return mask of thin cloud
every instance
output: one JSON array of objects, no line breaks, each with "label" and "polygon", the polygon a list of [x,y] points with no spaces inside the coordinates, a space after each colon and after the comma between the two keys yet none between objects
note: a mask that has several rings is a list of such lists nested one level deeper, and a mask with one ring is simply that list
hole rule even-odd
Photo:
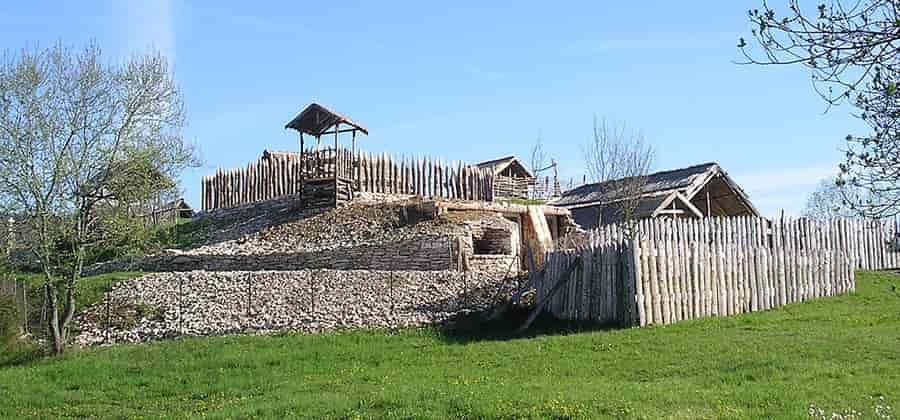
[{"label": "thin cloud", "polygon": [[467,65],[463,67],[463,71],[470,76],[475,78],[480,79],[491,81],[497,81],[505,78],[505,74],[500,72],[490,70],[480,67],[471,65]]},{"label": "thin cloud", "polygon": [[176,34],[174,20],[174,7],[171,0],[146,0],[142,1],[128,1],[122,3],[124,17],[121,30],[124,34],[127,41],[128,50],[132,52],[141,52],[149,50],[155,50],[168,57],[170,61],[174,61],[176,50]]},{"label": "thin cloud", "polygon": [[734,174],[733,178],[750,196],[751,200],[763,214],[769,216],[778,216],[782,210],[789,216],[795,216],[800,214],[809,195],[822,180],[834,178],[837,174],[837,164],[820,164],[802,167],[784,168],[768,168],[752,172]]},{"label": "thin cloud", "polygon": [[751,193],[776,192],[805,187],[814,186],[824,179],[834,178],[837,174],[837,164],[823,164],[814,166],[787,168],[768,168],[754,172],[734,174],[734,178],[744,189]]},{"label": "thin cloud", "polygon": [[595,38],[587,38],[574,41],[561,50],[568,55],[594,55],[617,51],[639,51],[704,49],[724,45],[736,44],[740,35],[733,33],[718,32],[716,33],[686,34],[682,33],[660,34],[652,34],[644,36],[636,36],[632,38],[617,38],[613,39]]}]

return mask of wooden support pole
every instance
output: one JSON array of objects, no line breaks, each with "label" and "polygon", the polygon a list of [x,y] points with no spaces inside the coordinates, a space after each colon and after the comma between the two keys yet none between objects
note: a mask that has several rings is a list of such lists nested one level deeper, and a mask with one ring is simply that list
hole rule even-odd
[{"label": "wooden support pole", "polygon": [[340,121],[335,125],[334,140],[334,176],[336,180],[340,171],[340,163],[338,145],[339,147],[339,131]]},{"label": "wooden support pole", "polygon": [[352,133],[352,145],[350,161],[351,169],[350,173],[351,177],[351,185],[355,185],[358,181],[357,167],[356,152],[356,136],[357,130],[354,129],[351,133]]},{"label": "wooden support pole", "polygon": [[299,185],[298,184],[299,191],[299,195],[302,200],[303,194],[304,173],[306,158],[305,160],[306,152],[304,146],[304,139],[303,134],[304,133],[300,132],[300,162]]}]

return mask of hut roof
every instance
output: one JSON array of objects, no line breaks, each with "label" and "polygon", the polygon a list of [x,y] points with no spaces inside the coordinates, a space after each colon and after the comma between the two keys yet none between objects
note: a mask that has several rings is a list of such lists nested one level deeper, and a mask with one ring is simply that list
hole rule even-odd
[{"label": "hut roof", "polygon": [[[639,194],[643,196],[663,195],[669,192],[685,190],[694,185],[705,180],[719,170],[719,166],[715,163],[705,163],[684,168],[662,171],[647,175]],[[604,202],[621,197],[620,188],[627,183],[628,178],[583,185],[563,193],[561,197],[554,201],[553,205],[567,206],[600,202]]]},{"label": "hut roof", "polygon": [[514,156],[508,156],[475,164],[476,168],[490,170],[495,176],[508,168],[511,168],[523,177],[534,178],[533,174]]},{"label": "hut roof", "polygon": [[336,125],[341,123],[346,124],[368,135],[368,130],[360,124],[356,123],[345,116],[329,109],[317,103],[313,103],[308,106],[286,125],[285,128],[290,128],[309,135],[316,136],[320,136]]},{"label": "hut roof", "polygon": [[[660,210],[676,200],[681,204],[696,211],[689,202],[707,185],[718,190],[726,190],[736,198],[735,206],[743,208],[755,215],[759,214],[744,191],[737,185],[717,163],[712,162],[649,174],[637,194],[640,196],[633,215],[636,219],[655,216]],[[628,178],[597,183],[587,184],[565,192],[549,204],[570,208],[598,206],[597,212],[615,211],[605,205],[620,200],[633,198],[633,195],[625,197],[621,189],[627,185]],[[611,214],[604,214],[604,220],[614,219]],[[736,213],[741,209],[725,209]]]}]

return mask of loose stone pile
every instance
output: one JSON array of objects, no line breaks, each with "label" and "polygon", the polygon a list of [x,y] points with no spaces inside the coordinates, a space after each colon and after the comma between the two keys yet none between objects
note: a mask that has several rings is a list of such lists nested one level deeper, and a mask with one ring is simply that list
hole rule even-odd
[{"label": "loose stone pile", "polygon": [[232,254],[263,254],[306,251],[314,251],[353,247],[367,244],[395,242],[426,236],[446,236],[467,235],[468,231],[465,226],[438,218],[411,223],[403,220],[401,216],[404,203],[383,203],[379,204],[353,203],[346,206],[313,215],[300,219],[267,227],[258,231],[245,234],[235,239],[199,247],[188,252],[196,254],[227,255]]},{"label": "loose stone pile", "polygon": [[79,345],[93,345],[105,343],[141,342],[179,336],[203,336],[242,332],[264,333],[278,331],[316,332],[350,328],[394,328],[446,323],[459,314],[489,308],[497,297],[507,295],[514,286],[514,282],[485,274],[450,271],[418,271],[305,270],[299,271],[213,272],[154,273],[116,285],[106,301],[102,301],[79,314],[75,321],[80,334],[75,339]]}]

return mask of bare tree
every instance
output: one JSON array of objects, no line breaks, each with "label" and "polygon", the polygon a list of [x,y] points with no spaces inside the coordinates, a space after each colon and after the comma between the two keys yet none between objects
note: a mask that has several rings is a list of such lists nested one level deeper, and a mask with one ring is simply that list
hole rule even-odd
[{"label": "bare tree", "polygon": [[846,101],[857,109],[855,115],[869,125],[871,132],[862,136],[848,135],[845,162],[841,164],[838,183],[868,192],[858,200],[849,200],[847,204],[864,216],[885,217],[900,213],[900,127],[897,120],[900,115],[897,86],[900,81],[900,30],[900,8],[895,0],[860,0],[847,2],[835,1],[820,4],[813,10],[802,10],[798,0],[790,0],[785,11],[779,12],[764,2],[761,8],[750,10],[748,14],[752,26],[752,46],[742,37],[737,44],[749,63],[763,65],[790,65],[803,66],[810,70],[813,88],[830,107]]},{"label": "bare tree", "polygon": [[802,215],[806,217],[817,219],[827,219],[837,217],[851,217],[859,215],[847,201],[853,200],[861,193],[850,189],[846,186],[840,186],[833,180],[822,180],[817,187],[808,197]]},{"label": "bare tree", "polygon": [[[535,177],[535,182],[540,186],[540,174],[552,169],[553,179],[552,185],[548,181],[543,187],[535,187],[536,196],[531,198],[538,198],[545,199],[559,195],[559,184],[556,160],[550,157],[548,153],[544,150],[542,136],[539,134],[531,150],[530,170]],[[545,177],[545,182],[549,179]]]},{"label": "bare tree", "polygon": [[640,196],[646,184],[646,176],[652,167],[654,156],[654,150],[645,140],[642,133],[630,129],[623,123],[611,123],[604,119],[598,120],[595,116],[593,126],[593,138],[587,145],[583,146],[582,151],[586,169],[591,181],[597,183],[602,183],[603,189],[602,194],[607,206],[613,206],[619,214],[619,219],[626,221],[629,226],[633,222],[635,210],[640,200]]},{"label": "bare tree", "polygon": [[549,158],[543,147],[542,135],[539,133],[537,138],[531,149],[531,153],[530,168],[533,174],[536,176],[538,172],[546,169]]},{"label": "bare tree", "polygon": [[76,288],[88,253],[137,224],[134,203],[146,202],[161,190],[173,187],[177,175],[187,166],[195,163],[193,149],[180,136],[184,120],[181,94],[168,70],[166,59],[158,54],[136,56],[121,66],[102,63],[100,50],[95,44],[79,50],[57,45],[46,49],[26,49],[16,53],[6,52],[0,64],[0,205],[8,212],[24,215],[24,221],[32,232],[28,247],[38,261],[45,278],[44,290],[49,309],[48,328],[55,353],[63,353],[76,304]]}]

